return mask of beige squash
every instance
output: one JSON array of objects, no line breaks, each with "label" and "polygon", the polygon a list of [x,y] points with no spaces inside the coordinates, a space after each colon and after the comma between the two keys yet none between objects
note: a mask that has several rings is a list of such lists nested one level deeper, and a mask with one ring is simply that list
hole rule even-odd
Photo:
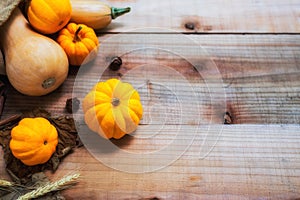
[{"label": "beige squash", "polygon": [[76,23],[83,24],[84,24],[94,29],[101,29],[107,27],[112,21],[114,19],[130,11],[130,7],[122,8],[118,8],[112,7],[105,3],[98,0],[71,0],[72,12],[71,17],[71,21]]},{"label": "beige squash", "polygon": [[45,95],[55,90],[63,83],[67,76],[69,65],[67,56],[63,49],[53,40],[32,30],[27,21],[18,8],[13,11],[13,12],[9,19],[0,29],[0,41],[1,49],[4,54],[6,72],[9,80],[13,87],[21,93],[31,96],[38,96]]}]

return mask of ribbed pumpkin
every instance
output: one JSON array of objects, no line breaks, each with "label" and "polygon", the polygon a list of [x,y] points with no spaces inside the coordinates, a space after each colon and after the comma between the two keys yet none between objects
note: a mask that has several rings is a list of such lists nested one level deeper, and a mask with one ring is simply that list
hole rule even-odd
[{"label": "ribbed pumpkin", "polygon": [[57,41],[65,51],[68,57],[70,65],[74,65],[79,66],[87,63],[94,59],[97,55],[99,42],[97,37],[93,29],[83,24],[81,24],[69,23],[65,28],[61,30],[57,39]]},{"label": "ribbed pumpkin", "polygon": [[46,163],[50,158],[55,151],[58,143],[58,134],[56,129],[47,119],[40,117],[35,118],[24,118],[20,121],[18,125],[14,127],[11,131],[11,135],[10,148],[14,156],[22,161],[26,165],[31,166]]},{"label": "ribbed pumpkin", "polygon": [[27,13],[29,23],[39,32],[45,34],[51,34],[56,32],[62,29],[69,21],[71,17],[72,11],[71,3],[70,0],[30,0],[29,3]]},{"label": "ribbed pumpkin", "polygon": [[135,131],[139,122],[142,117],[143,111],[142,105],[140,101],[140,97],[138,93],[131,84],[122,82],[122,81],[115,79],[110,79],[105,82],[101,82],[97,83],[94,87],[85,97],[83,101],[83,110],[86,124],[92,131],[96,132],[101,136],[108,139],[113,138],[118,139],[122,137]]}]

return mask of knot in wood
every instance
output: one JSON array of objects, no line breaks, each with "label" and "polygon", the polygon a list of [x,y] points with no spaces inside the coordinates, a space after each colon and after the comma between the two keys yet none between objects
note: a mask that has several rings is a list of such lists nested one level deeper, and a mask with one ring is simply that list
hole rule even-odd
[{"label": "knot in wood", "polygon": [[189,22],[185,24],[185,28],[190,30],[194,30],[195,28],[195,24],[193,22]]}]

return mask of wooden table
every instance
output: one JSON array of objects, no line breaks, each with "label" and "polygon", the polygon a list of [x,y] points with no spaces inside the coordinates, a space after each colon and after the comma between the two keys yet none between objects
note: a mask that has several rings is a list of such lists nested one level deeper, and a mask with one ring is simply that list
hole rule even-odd
[{"label": "wooden table", "polygon": [[[300,36],[300,2],[296,0],[263,0],[259,1],[247,0],[240,1],[236,0],[185,0],[151,0],[111,0],[107,3],[117,7],[130,6],[133,10],[128,14],[115,20],[107,29],[98,31],[99,41],[104,45],[100,47],[99,56],[121,56],[123,60],[122,68],[116,72],[105,70],[102,78],[119,77],[133,83],[144,80],[145,86],[140,88],[145,113],[136,135],[149,136],[149,140],[137,137],[121,141],[119,147],[131,154],[140,155],[158,151],[163,147],[172,147],[172,141],[177,141],[170,156],[179,149],[182,155],[166,166],[159,166],[162,162],[161,157],[140,163],[132,157],[125,158],[124,170],[118,169],[124,159],[118,159],[118,151],[103,155],[112,163],[108,164],[96,159],[87,148],[79,148],[65,159],[55,174],[48,173],[53,180],[71,172],[78,172],[82,174],[79,184],[63,193],[67,199],[296,199],[300,198]],[[52,94],[42,97],[29,97],[19,94],[10,86],[2,119],[18,112],[20,109],[41,106],[58,115],[67,113],[64,109],[66,99],[72,97],[76,69],[72,69],[66,82]],[[0,178],[9,178],[5,171],[0,170]],[[128,49],[127,54],[118,55],[122,48]],[[111,44],[119,50],[110,49],[108,44]],[[0,165],[3,170],[5,163],[0,159]],[[148,170],[151,172],[136,173]],[[95,64],[103,64],[99,60]]]}]

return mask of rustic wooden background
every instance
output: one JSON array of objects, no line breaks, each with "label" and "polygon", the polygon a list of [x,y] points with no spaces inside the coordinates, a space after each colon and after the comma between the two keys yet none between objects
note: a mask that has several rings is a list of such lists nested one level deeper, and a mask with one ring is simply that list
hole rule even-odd
[{"label": "rustic wooden background", "polygon": [[[183,53],[189,52],[191,60],[197,60],[198,53],[191,51],[190,43],[174,39],[176,34],[190,39],[203,48],[218,68],[223,82],[222,88],[225,94],[216,92],[212,100],[205,83],[205,77],[201,77],[191,64],[180,57],[153,51],[142,50],[126,55],[122,55],[123,63],[122,68],[116,72],[105,70],[103,78],[118,77],[133,82],[144,81],[147,87],[141,89],[142,99],[145,106],[145,114],[137,134],[151,135],[151,132],[158,132],[164,124],[163,134],[175,132],[174,125],[182,127],[184,131],[198,130],[195,142],[179,159],[164,168],[148,173],[128,173],[108,167],[93,157],[86,148],[80,148],[66,158],[55,174],[48,172],[52,180],[71,172],[78,172],[82,174],[79,184],[63,193],[67,199],[221,199],[300,199],[300,55],[300,2],[296,0],[263,0],[259,1],[247,0],[188,0],[184,1],[174,0],[153,1],[139,0],[109,0],[109,4],[118,7],[130,6],[133,11],[115,20],[107,29],[97,31],[100,43],[107,41],[121,33],[133,39],[126,41],[119,41],[119,46],[130,49],[132,44],[139,43],[138,38],[154,39],[166,48],[177,49]],[[67,81],[55,93],[42,97],[26,97],[9,87],[6,104],[2,119],[18,112],[24,108],[44,107],[57,115],[66,114],[64,108],[66,99],[72,97],[72,91],[77,69],[71,68]],[[186,85],[180,81],[157,70],[147,72],[158,78],[164,84],[174,85],[173,89],[179,92],[185,114],[178,125],[176,112],[180,111],[168,90],[159,89],[152,84],[150,79],[131,73],[135,66],[142,66],[148,63],[154,65],[167,66],[175,70],[192,84]],[[136,153],[158,149],[169,144],[173,134],[156,138],[148,143],[139,138],[128,141],[120,141],[121,147],[125,150]],[[198,157],[200,146],[208,147],[209,153],[205,158]],[[135,160],[129,157],[127,163],[132,170],[142,166],[134,166]],[[100,47],[99,55],[115,56],[113,49],[108,52],[102,52]],[[186,92],[191,86],[196,90],[196,97]],[[230,115],[230,124],[223,125],[226,113]],[[154,160],[143,167],[158,165],[160,161]],[[9,178],[5,171],[0,170],[0,178]],[[208,140],[203,143],[207,128],[210,128]],[[220,79],[211,69],[210,78]],[[118,162],[112,152],[110,161]],[[157,110],[149,104],[158,106],[164,110]],[[4,169],[4,162],[0,158],[0,166]],[[152,98],[145,98],[150,91]],[[143,29],[153,27],[152,32]],[[199,99],[198,108],[193,107]],[[143,127],[150,124],[151,130]],[[185,140],[189,140],[190,134],[187,134]],[[168,124],[164,121],[167,113]],[[100,64],[97,60],[94,65]]]}]

